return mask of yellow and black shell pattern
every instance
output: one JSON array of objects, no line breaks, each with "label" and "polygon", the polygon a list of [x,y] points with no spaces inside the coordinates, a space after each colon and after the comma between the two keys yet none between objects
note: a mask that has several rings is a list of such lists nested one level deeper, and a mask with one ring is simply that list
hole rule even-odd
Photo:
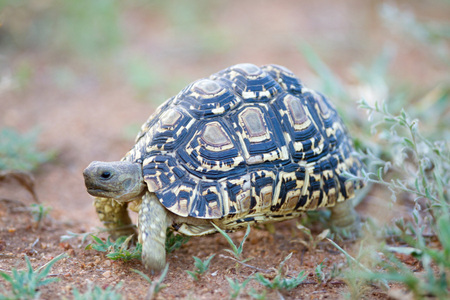
[{"label": "yellow and black shell pattern", "polygon": [[228,219],[235,224],[285,218],[299,214],[303,211],[332,206],[354,196],[354,190],[362,187],[363,182],[346,179],[344,171],[359,176],[362,166],[360,160],[352,156],[353,146],[345,128],[335,109],[323,95],[307,88],[286,68],[274,64],[260,67],[250,64],[238,64],[187,86],[179,94],[162,104],[142,127],[134,147],[125,159],[143,164],[143,175],[149,191],[156,193],[162,204],[171,212],[180,216],[207,219]]}]

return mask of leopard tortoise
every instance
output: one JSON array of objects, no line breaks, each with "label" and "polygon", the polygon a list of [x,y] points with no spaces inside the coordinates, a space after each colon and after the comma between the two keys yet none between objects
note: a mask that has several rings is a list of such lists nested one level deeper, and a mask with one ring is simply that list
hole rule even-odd
[{"label": "leopard tortoise", "polygon": [[100,219],[116,236],[133,232],[126,205],[131,202],[130,208],[138,212],[139,240],[142,244],[142,259],[147,268],[157,271],[164,267],[166,258],[165,247],[166,231],[169,226],[185,235],[196,236],[217,232],[212,223],[225,230],[235,230],[248,224],[274,222],[294,218],[306,211],[332,206],[332,217],[339,226],[351,226],[356,219],[353,209],[347,200],[354,196],[355,190],[363,186],[362,182],[346,178],[345,172],[360,176],[362,165],[358,158],[352,156],[353,146],[346,129],[335,109],[323,95],[305,87],[289,69],[275,65],[258,67],[252,64],[238,64],[189,85],[178,94],[163,103],[141,128],[133,148],[118,162],[93,162],[83,171],[88,192],[95,197],[95,205]]}]

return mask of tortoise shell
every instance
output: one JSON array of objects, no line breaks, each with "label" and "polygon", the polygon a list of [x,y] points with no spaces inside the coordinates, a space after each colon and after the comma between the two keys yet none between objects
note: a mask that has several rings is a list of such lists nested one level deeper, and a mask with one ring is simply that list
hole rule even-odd
[{"label": "tortoise shell", "polygon": [[150,192],[154,192],[165,208],[179,216],[206,219],[229,218],[231,222],[238,223],[294,216],[303,211],[332,206],[354,196],[354,190],[363,186],[363,182],[347,180],[344,171],[359,176],[362,168],[360,161],[351,155],[353,148],[345,127],[335,109],[323,95],[305,87],[292,72],[281,66],[269,65],[260,67],[250,64],[238,64],[189,85],[178,94],[162,104],[143,126],[137,137],[135,147],[123,158],[128,161],[142,163],[144,178]]}]

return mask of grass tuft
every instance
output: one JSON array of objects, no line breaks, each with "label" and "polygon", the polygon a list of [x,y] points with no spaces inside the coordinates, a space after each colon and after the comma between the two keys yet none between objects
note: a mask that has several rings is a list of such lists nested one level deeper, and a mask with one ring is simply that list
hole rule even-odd
[{"label": "grass tuft", "polygon": [[303,239],[299,242],[304,245],[311,252],[315,249],[316,249],[317,245],[322,241],[330,234],[330,230],[326,229],[316,236],[313,236],[310,229],[307,227],[299,223],[297,223],[297,227],[307,238],[307,240]]},{"label": "grass tuft", "polygon": [[6,288],[0,285],[4,293],[0,294],[0,299],[36,299],[40,297],[39,287],[58,281],[59,281],[59,278],[49,278],[49,273],[53,265],[59,260],[67,256],[66,254],[60,254],[43,266],[34,270],[28,257],[25,255],[25,259],[27,267],[26,270],[18,270],[14,268],[11,270],[10,274],[6,272],[0,271],[0,275],[10,286],[10,291],[7,291]]},{"label": "grass tuft", "polygon": [[248,283],[252,278],[253,277],[249,277],[241,283],[236,279],[232,279],[228,277],[226,277],[226,279],[228,282],[230,286],[230,297],[231,299],[235,299],[238,298],[242,291]]},{"label": "grass tuft", "polygon": [[47,207],[42,204],[38,204],[32,203],[28,209],[37,225],[36,225],[39,229],[42,221],[47,217],[50,212],[52,208],[51,207]]},{"label": "grass tuft", "polygon": [[308,275],[303,271],[299,272],[296,277],[290,277],[286,276],[284,270],[284,266],[291,257],[293,253],[290,253],[280,264],[278,268],[277,275],[271,280],[265,278],[263,274],[257,272],[254,276],[256,281],[268,288],[272,290],[287,291],[291,290],[295,288],[305,281]]},{"label": "grass tuft", "polygon": [[195,264],[195,270],[193,271],[186,270],[187,274],[188,274],[196,281],[198,281],[201,275],[203,275],[208,270],[212,259],[215,255],[216,254],[214,254],[209,257],[209,258],[204,261],[203,261],[197,257],[193,257],[195,261],[194,266]]},{"label": "grass tuft", "polygon": [[223,249],[233,255],[239,262],[243,263],[249,260],[250,259],[243,259],[242,256],[243,249],[245,242],[249,235],[251,230],[251,228],[249,224],[247,225],[247,229],[245,234],[239,246],[236,246],[236,245],[228,234],[213,223],[211,224],[217,229],[219,233],[223,235],[231,247],[231,249]]},{"label": "grass tuft", "polygon": [[87,245],[85,249],[89,250],[93,249],[102,252],[107,252],[106,257],[113,260],[117,260],[128,261],[134,259],[141,259],[142,249],[141,244],[137,243],[135,247],[129,245],[133,237],[132,235],[127,237],[124,236],[120,237],[113,242],[111,240],[109,236],[105,243],[102,239],[92,234],[91,237],[95,242]]},{"label": "grass tuft", "polygon": [[166,287],[167,286],[162,283],[163,282],[168,272],[169,266],[169,264],[166,264],[166,265],[158,279],[152,281],[149,276],[142,272],[138,270],[134,269],[132,269],[132,271],[138,274],[146,280],[150,285],[149,289],[147,293],[147,299],[151,299],[155,298],[160,291]]},{"label": "grass tuft", "polygon": [[[351,272],[345,272],[344,279],[349,284],[351,298],[360,297],[371,282],[389,289],[388,283],[396,282],[405,286],[416,299],[431,297],[447,299],[450,289],[450,148],[447,117],[450,98],[447,84],[442,84],[445,80],[422,79],[420,83],[404,82],[389,75],[389,69],[395,60],[395,48],[390,45],[367,69],[359,65],[355,68],[357,82],[351,90],[361,96],[360,108],[367,113],[367,120],[353,112],[351,123],[361,125],[353,131],[358,154],[369,167],[359,178],[347,174],[351,179],[364,180],[377,189],[384,189],[391,192],[390,207],[395,208],[402,204],[408,211],[396,221],[384,226],[377,225],[375,220],[368,219],[365,226],[377,241],[370,254],[362,252],[356,260],[333,242],[338,249],[346,255]],[[379,11],[381,19],[396,33],[402,33],[403,38],[410,38],[415,47],[428,51],[433,61],[438,61],[442,68],[448,67],[448,30],[442,30],[445,24],[419,21],[411,11],[404,11],[392,4],[382,4]],[[328,88],[328,94],[341,100],[354,98],[349,91],[321,60],[311,47],[302,46],[302,53],[323,80],[322,85]],[[405,262],[405,256],[418,262],[414,268]],[[348,111],[340,111],[344,120],[350,116]]]},{"label": "grass tuft", "polygon": [[51,151],[44,152],[37,149],[37,142],[39,131],[37,130],[32,130],[26,133],[22,134],[11,128],[4,128],[0,130],[0,170],[8,170],[31,171],[35,170],[42,164],[49,161],[55,157],[55,153]]},{"label": "grass tuft", "polygon": [[181,234],[177,234],[170,228],[167,229],[166,238],[165,248],[168,254],[169,253],[170,253],[181,248],[181,246],[187,243],[190,239],[190,237]]},{"label": "grass tuft", "polygon": [[102,299],[109,300],[118,300],[123,299],[123,296],[118,292],[122,286],[122,282],[121,282],[115,286],[109,286],[104,289],[98,286],[93,286],[92,284],[88,285],[88,289],[84,293],[80,293],[75,287],[72,292],[74,300],[98,300]]}]

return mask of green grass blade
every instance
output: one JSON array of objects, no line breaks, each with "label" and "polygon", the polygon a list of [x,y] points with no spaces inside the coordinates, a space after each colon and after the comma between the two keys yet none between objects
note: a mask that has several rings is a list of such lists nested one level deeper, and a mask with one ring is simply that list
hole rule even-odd
[{"label": "green grass blade", "polygon": [[233,253],[236,257],[236,258],[240,259],[239,251],[238,249],[231,238],[226,232],[221,229],[216,225],[213,223],[211,223],[216,229],[219,233],[223,235],[229,244],[232,248]]},{"label": "green grass blade", "polygon": [[204,264],[205,268],[205,272],[209,267],[212,259],[216,254],[212,254],[209,258],[205,260]]},{"label": "green grass blade", "polygon": [[347,94],[340,80],[331,70],[320,58],[313,49],[310,45],[305,42],[301,42],[299,45],[299,49],[309,64],[314,70],[322,80],[324,84],[323,91],[326,94],[333,95],[337,96],[341,98],[346,98]]},{"label": "green grass blade", "polygon": [[250,233],[251,228],[249,223],[248,225],[247,223],[247,227],[246,232],[243,238],[243,239],[240,244],[239,248],[237,249],[239,256],[242,254],[244,244],[246,240]]},{"label": "green grass blade", "polygon": [[136,269],[132,269],[130,270],[138,274],[142,277],[149,283],[150,283],[151,285],[152,281],[149,276],[142,272],[142,271]]},{"label": "green grass blade", "polygon": [[200,280],[199,279],[196,273],[193,272],[188,270],[185,270],[187,274],[188,274],[196,281]]},{"label": "green grass blade", "polygon": [[0,272],[0,276],[4,278],[5,281],[10,282],[12,281],[12,277],[6,273],[2,272]]},{"label": "green grass blade", "polygon": [[169,263],[167,263],[160,276],[159,275],[158,284],[158,290],[155,292],[159,292],[160,287],[162,283],[167,275],[169,267]]},{"label": "green grass blade", "polygon": [[46,277],[48,274],[50,270],[55,263],[61,259],[66,257],[69,256],[65,253],[62,253],[54,258],[46,264],[45,265],[41,267],[36,270],[38,272],[42,269],[44,270],[39,274],[43,277]]}]

